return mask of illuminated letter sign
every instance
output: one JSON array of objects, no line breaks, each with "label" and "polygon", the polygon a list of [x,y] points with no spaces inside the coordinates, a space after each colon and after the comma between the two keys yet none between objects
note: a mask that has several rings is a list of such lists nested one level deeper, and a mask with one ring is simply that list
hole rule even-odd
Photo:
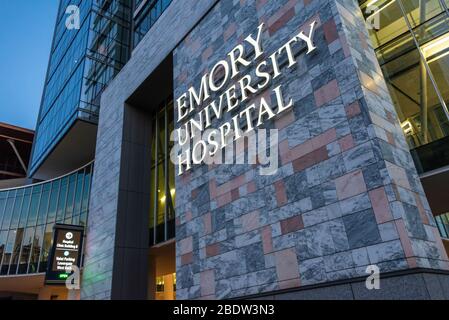
[{"label": "illuminated letter sign", "polygon": [[[211,68],[210,72],[202,76],[200,84],[197,88],[191,87],[183,93],[176,99],[177,119],[179,127],[176,131],[175,141],[181,152],[177,153],[178,175],[190,169],[193,164],[202,164],[208,150],[209,156],[213,157],[216,152],[225,148],[230,138],[237,140],[241,135],[241,131],[245,134],[263,125],[265,121],[274,117],[293,107],[294,103],[291,98],[283,95],[282,84],[271,90],[275,100],[273,106],[263,96],[255,101],[249,98],[261,93],[277,78],[282,75],[283,71],[296,65],[295,51],[302,50],[308,55],[317,49],[313,40],[318,22],[314,21],[306,26],[307,30],[300,31],[275,50],[267,55],[265,60],[259,61],[264,53],[263,38],[264,24],[259,25],[256,31],[246,37],[243,42],[234,48]],[[220,128],[211,128],[213,120],[224,120],[226,113],[234,112],[234,108],[238,110],[237,116],[221,124]],[[194,141],[199,136],[208,129],[213,129],[214,133],[208,135],[206,140]],[[281,61],[287,58],[288,64],[283,69]],[[245,70],[254,70],[255,74],[250,73]],[[213,145],[213,152],[208,148]]]}]

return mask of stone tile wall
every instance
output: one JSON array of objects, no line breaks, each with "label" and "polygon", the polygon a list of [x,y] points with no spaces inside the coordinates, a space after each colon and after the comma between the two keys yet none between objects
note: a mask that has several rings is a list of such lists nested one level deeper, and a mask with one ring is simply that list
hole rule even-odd
[{"label": "stone tile wall", "polygon": [[369,39],[362,15],[356,0],[221,0],[181,43],[174,52],[174,70],[175,98],[199,83],[201,77],[249,34],[254,33],[261,22],[265,23],[263,38],[265,52],[270,54],[314,20],[318,23],[314,39],[317,50],[310,55],[298,54],[296,67],[284,71],[268,91],[281,83],[285,94],[294,100],[294,107],[280,117],[265,123],[265,128],[279,128],[280,168],[274,176],[261,176],[256,165],[235,165],[197,166],[176,180],[177,198],[177,299],[207,298],[224,299],[344,279],[365,275],[366,265],[377,264],[383,272],[420,267],[438,269],[449,269],[448,261],[410,154],[398,122],[396,113]]}]

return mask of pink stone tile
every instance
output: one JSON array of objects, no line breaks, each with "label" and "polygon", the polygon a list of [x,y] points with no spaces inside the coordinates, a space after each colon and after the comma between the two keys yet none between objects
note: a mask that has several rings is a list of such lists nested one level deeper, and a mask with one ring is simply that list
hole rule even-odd
[{"label": "pink stone tile", "polygon": [[179,253],[182,255],[186,254],[193,251],[193,239],[191,235],[190,237],[188,237],[179,241]]},{"label": "pink stone tile", "polygon": [[272,252],[273,251],[272,236],[272,230],[271,226],[266,226],[261,229],[261,233],[263,248],[264,253],[267,254]]},{"label": "pink stone tile", "polygon": [[372,205],[377,223],[380,224],[393,220],[393,217],[391,213],[389,204],[388,199],[384,187],[369,191],[369,195]]},{"label": "pink stone tile", "polygon": [[217,186],[216,181],[215,179],[211,179],[209,182],[209,189],[210,197],[211,199],[215,199],[217,196]]},{"label": "pink stone tile", "polygon": [[223,206],[232,202],[232,194],[233,193],[229,192],[216,198],[217,206],[219,208]]},{"label": "pink stone tile", "polygon": [[294,112],[291,110],[287,112],[282,114],[282,116],[275,120],[275,128],[279,130],[280,130],[287,127],[287,126],[291,124],[296,120],[295,117]]},{"label": "pink stone tile", "polygon": [[240,193],[238,188],[234,189],[231,192],[231,197],[232,201],[234,201],[240,198]]},{"label": "pink stone tile", "polygon": [[281,226],[281,230],[282,234],[286,234],[300,230],[304,228],[304,224],[302,218],[302,216],[298,215],[299,216],[294,216],[294,217],[283,220],[280,222]]},{"label": "pink stone tile", "polygon": [[414,195],[417,205],[421,218],[423,223],[429,225],[429,221],[423,205],[419,195],[416,193],[414,193]]},{"label": "pink stone tile", "polygon": [[364,180],[363,175],[361,170],[357,170],[340,177],[335,180],[337,192],[338,199],[341,200],[366,192],[366,185]]},{"label": "pink stone tile", "polygon": [[299,279],[299,268],[296,254],[295,249],[291,248],[285,250],[279,251],[275,253],[276,265],[276,270],[279,281],[283,281],[295,279]]},{"label": "pink stone tile", "polygon": [[211,257],[216,256],[220,254],[220,246],[217,242],[216,244],[207,245],[206,248],[206,255],[207,257]]},{"label": "pink stone tile", "polygon": [[248,183],[247,186],[247,192],[248,194],[251,193],[255,192],[257,189],[256,183],[253,181],[252,181]]},{"label": "pink stone tile", "polygon": [[282,180],[275,182],[275,188],[277,203],[278,207],[281,207],[287,203],[287,196],[284,183]]},{"label": "pink stone tile", "polygon": [[318,163],[326,160],[329,158],[327,148],[324,146],[320,148],[315,150],[310,153],[309,153],[304,156],[293,161],[293,166],[294,172],[298,172],[310,167]]},{"label": "pink stone tile", "polygon": [[351,118],[361,113],[360,106],[358,102],[357,101],[344,108],[346,109],[346,113],[348,118]]},{"label": "pink stone tile", "polygon": [[332,19],[330,19],[330,20],[323,24],[323,29],[326,40],[328,44],[332,43],[333,42],[337,39],[339,38],[336,25],[334,20]]},{"label": "pink stone tile", "polygon": [[261,8],[269,1],[267,0],[256,0],[256,10],[259,11],[260,9]]},{"label": "pink stone tile", "polygon": [[354,147],[355,146],[353,138],[351,134],[348,135],[344,137],[339,140],[339,144],[342,152],[344,152]]},{"label": "pink stone tile", "polygon": [[324,133],[297,146],[289,150],[288,140],[281,141],[279,145],[281,161],[283,165],[284,165],[302,157],[318,149],[323,147],[332,142],[335,141],[337,136],[335,128],[332,128]]},{"label": "pink stone tile", "polygon": [[215,195],[218,196],[223,195],[230,192],[234,189],[237,189],[246,184],[246,175],[244,174],[237,177],[232,180],[225,183],[219,186],[216,186],[215,191]]},{"label": "pink stone tile", "polygon": [[289,0],[285,5],[281,7],[278,11],[271,15],[267,22],[268,27],[271,27],[283,16],[291,9],[296,5],[297,1],[298,0]]},{"label": "pink stone tile", "polygon": [[201,296],[207,296],[214,295],[215,293],[215,274],[214,270],[208,270],[200,273],[200,284]]},{"label": "pink stone tile", "polygon": [[241,217],[242,225],[244,232],[248,232],[259,228],[260,227],[259,216],[259,211],[255,211],[244,215]]},{"label": "pink stone tile", "polygon": [[389,174],[394,184],[410,190],[411,188],[405,169],[389,162],[386,162],[386,166]]},{"label": "pink stone tile", "polygon": [[210,47],[206,49],[202,54],[202,62],[206,62],[210,57],[213,53],[213,51],[212,47]]},{"label": "pink stone tile", "polygon": [[186,217],[186,222],[188,222],[192,220],[192,213],[191,211],[187,211],[186,214],[185,219]]},{"label": "pink stone tile", "polygon": [[280,29],[289,21],[295,16],[295,9],[293,8],[291,8],[286,12],[277,20],[272,24],[268,27],[270,35],[272,35],[274,34]]},{"label": "pink stone tile", "polygon": [[334,128],[328,130],[322,134],[310,140],[314,149],[314,150],[323,147],[337,139],[337,136],[336,129]]},{"label": "pink stone tile", "polygon": [[408,266],[410,267],[408,268],[416,268],[418,267],[416,258],[412,257],[408,257],[410,258],[406,258]]},{"label": "pink stone tile", "polygon": [[188,265],[186,264],[191,264],[193,261],[193,252],[191,252],[181,256],[181,266]]},{"label": "pink stone tile", "polygon": [[387,131],[386,130],[387,142],[390,144],[394,146],[396,146],[396,140],[394,136],[391,132]]},{"label": "pink stone tile", "polygon": [[278,284],[280,289],[282,290],[286,289],[297,288],[301,286],[301,282],[299,278],[295,279],[293,279],[284,281],[280,281]]},{"label": "pink stone tile", "polygon": [[315,91],[314,94],[317,108],[335,99],[339,96],[340,96],[340,92],[337,81],[334,79],[327,84]]},{"label": "pink stone tile", "polygon": [[404,251],[404,253],[407,258],[414,257],[414,255],[411,242],[409,237],[403,220],[401,219],[397,219],[399,220],[395,220],[396,227],[399,234],[401,243]]}]

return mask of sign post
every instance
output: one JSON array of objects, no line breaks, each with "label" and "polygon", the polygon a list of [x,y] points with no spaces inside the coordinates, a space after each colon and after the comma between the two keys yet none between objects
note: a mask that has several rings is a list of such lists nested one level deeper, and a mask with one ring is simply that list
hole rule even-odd
[{"label": "sign post", "polygon": [[81,260],[81,256],[84,228],[80,226],[65,225],[61,224],[56,224],[54,227],[53,242],[46,274],[45,283],[52,285],[65,285],[66,281],[70,276],[75,265],[79,271]]}]

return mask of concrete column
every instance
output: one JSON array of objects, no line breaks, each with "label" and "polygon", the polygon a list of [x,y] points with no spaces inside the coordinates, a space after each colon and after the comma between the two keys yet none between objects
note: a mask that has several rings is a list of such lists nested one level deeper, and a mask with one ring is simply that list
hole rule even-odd
[{"label": "concrete column", "polygon": [[[145,193],[149,192],[149,177],[144,170],[149,168],[150,163],[147,152],[150,140],[149,131],[145,131],[145,116],[139,120],[134,110],[129,112],[128,119],[125,110],[126,103],[135,92],[150,76],[202,16],[208,11],[215,1],[211,0],[174,0],[134,51],[131,59],[102,95],[96,150],[96,161],[91,192],[81,297],[83,299],[147,299],[148,253],[148,220],[149,211],[145,207],[149,205],[149,198]],[[143,106],[157,108],[152,103],[167,96],[159,97],[161,90],[155,91],[144,100]],[[171,75],[163,74],[164,79],[172,79]],[[159,85],[166,85],[158,79]]]}]

